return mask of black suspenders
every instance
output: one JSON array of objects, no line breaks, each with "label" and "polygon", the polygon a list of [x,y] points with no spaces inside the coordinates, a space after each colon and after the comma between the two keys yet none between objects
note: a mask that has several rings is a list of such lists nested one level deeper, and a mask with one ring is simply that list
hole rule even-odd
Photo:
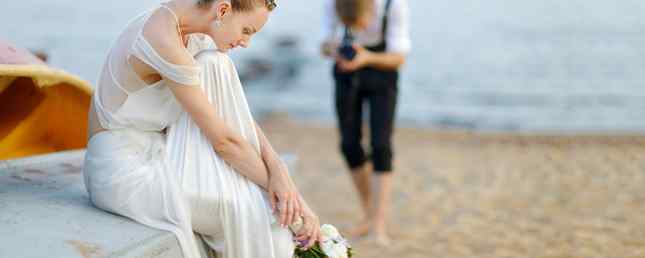
[{"label": "black suspenders", "polygon": [[380,42],[376,45],[372,46],[366,46],[367,49],[374,52],[385,52],[387,44],[387,40],[386,40],[388,28],[388,16],[391,5],[393,0],[386,0],[383,17],[382,18],[381,38]]},{"label": "black suspenders", "polygon": [[382,32],[381,45],[382,43],[385,47],[386,45],[386,36],[388,25],[388,16],[392,1],[393,0],[386,0],[386,1],[383,18],[382,19]]}]

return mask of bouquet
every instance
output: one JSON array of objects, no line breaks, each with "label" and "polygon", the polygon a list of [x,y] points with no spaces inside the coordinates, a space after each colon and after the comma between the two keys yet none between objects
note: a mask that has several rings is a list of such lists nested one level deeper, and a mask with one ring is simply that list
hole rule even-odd
[{"label": "bouquet", "polygon": [[300,248],[307,243],[297,243],[294,255],[295,258],[349,258],[353,256],[353,252],[351,247],[346,239],[342,237],[342,236],[334,226],[327,224],[323,224],[320,229],[321,233],[321,240],[308,249],[306,251]]}]

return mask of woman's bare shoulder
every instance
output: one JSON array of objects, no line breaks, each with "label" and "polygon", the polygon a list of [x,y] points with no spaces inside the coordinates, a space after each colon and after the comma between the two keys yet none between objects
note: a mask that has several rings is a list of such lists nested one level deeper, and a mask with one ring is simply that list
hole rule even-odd
[{"label": "woman's bare shoulder", "polygon": [[142,30],[142,34],[144,38],[153,48],[161,58],[170,63],[178,65],[194,65],[194,61],[191,55],[186,50],[179,35],[176,22],[174,18],[167,10],[160,8],[151,15],[146,22]]}]

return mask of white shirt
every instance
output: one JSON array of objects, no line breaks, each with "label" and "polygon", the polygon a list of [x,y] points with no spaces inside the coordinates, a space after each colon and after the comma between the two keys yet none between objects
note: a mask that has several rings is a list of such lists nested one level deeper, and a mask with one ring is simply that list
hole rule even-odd
[{"label": "white shirt", "polygon": [[[392,0],[388,15],[388,26],[386,32],[385,39],[387,43],[386,51],[407,54],[411,48],[411,42],[409,34],[409,22],[408,5],[407,0]],[[366,46],[371,46],[379,44],[382,38],[382,25],[385,8],[386,0],[374,0],[375,16],[365,30],[355,33],[356,42],[361,45]],[[322,19],[323,28],[322,29],[323,41],[329,40],[338,41],[342,39],[344,28],[343,24],[339,20],[335,10],[335,0],[324,0],[324,11]]]}]

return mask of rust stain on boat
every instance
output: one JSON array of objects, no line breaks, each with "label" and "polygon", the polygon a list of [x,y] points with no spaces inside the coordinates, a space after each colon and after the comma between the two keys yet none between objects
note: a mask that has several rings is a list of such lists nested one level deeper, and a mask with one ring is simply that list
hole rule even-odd
[{"label": "rust stain on boat", "polygon": [[67,240],[66,243],[74,247],[82,257],[86,258],[99,257],[102,251],[100,247],[96,245],[89,243],[81,241],[75,240]]}]

